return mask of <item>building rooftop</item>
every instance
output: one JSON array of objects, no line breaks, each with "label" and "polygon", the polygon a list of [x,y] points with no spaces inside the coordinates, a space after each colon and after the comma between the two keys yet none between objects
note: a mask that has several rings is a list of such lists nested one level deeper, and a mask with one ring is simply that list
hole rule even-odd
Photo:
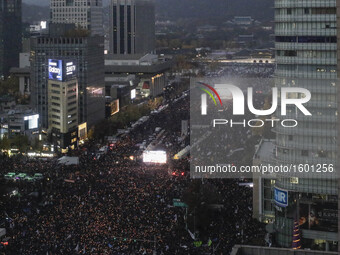
[{"label": "building rooftop", "polygon": [[8,113],[9,115],[18,114],[28,114],[35,113],[32,108],[31,106],[27,105],[16,105],[14,109],[9,110]]},{"label": "building rooftop", "polygon": [[275,148],[275,140],[263,139],[257,147],[256,151],[254,155],[254,159],[258,159],[262,161],[269,161],[272,159],[273,159]]},{"label": "building rooftop", "polygon": [[163,71],[170,69],[173,64],[173,60],[162,57],[152,54],[148,54],[143,56],[139,55],[134,55],[135,57],[130,56],[119,59],[116,57],[111,59],[110,55],[106,55],[108,56],[105,61],[105,72],[108,73],[112,72],[116,73],[155,73]]},{"label": "building rooftop", "polygon": [[247,20],[251,21],[252,19],[252,17],[250,16],[234,16],[234,20],[244,20],[249,21]]},{"label": "building rooftop", "polygon": [[16,67],[12,67],[10,70],[10,73],[16,75],[20,76],[21,75],[29,75],[30,73],[30,69],[29,67],[21,68]]},{"label": "building rooftop", "polygon": [[13,96],[9,95],[2,95],[4,96],[0,96],[0,103],[9,102],[15,101],[15,98]]}]

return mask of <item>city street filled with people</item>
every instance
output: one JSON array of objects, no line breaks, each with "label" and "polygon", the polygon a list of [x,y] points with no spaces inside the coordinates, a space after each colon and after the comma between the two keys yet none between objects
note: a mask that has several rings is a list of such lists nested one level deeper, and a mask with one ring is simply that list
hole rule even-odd
[{"label": "city street filled with people", "polygon": [[[151,114],[147,121],[135,127],[109,147],[107,152],[98,157],[96,152],[101,145],[89,142],[71,154],[79,158],[79,165],[64,165],[53,159],[43,161],[36,159],[3,157],[0,162],[1,174],[11,172],[33,174],[37,172],[43,173],[44,179],[33,182],[18,181],[9,183],[3,205],[2,217],[10,239],[7,245],[0,250],[7,254],[155,254],[228,254],[235,244],[254,242],[262,243],[264,230],[263,226],[252,218],[252,188],[239,185],[239,180],[229,179],[207,180],[192,180],[189,175],[189,155],[177,161],[172,159],[175,154],[189,144],[188,136],[181,139],[181,121],[189,119],[189,102],[187,93],[183,93],[181,97],[171,101],[156,114]],[[141,153],[137,145],[143,142],[154,133],[156,127],[164,130],[157,144],[167,152],[169,160],[167,164],[147,164],[142,162]],[[173,199],[178,199],[187,203],[188,208],[174,206]],[[218,204],[218,208],[213,209],[209,207],[208,203]],[[18,194],[12,197],[11,189],[17,190]]]}]

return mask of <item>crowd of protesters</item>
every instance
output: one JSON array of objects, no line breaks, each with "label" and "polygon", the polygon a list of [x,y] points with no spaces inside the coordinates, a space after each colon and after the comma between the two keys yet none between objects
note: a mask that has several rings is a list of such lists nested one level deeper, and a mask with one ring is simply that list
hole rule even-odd
[{"label": "crowd of protesters", "polygon": [[[189,103],[186,97],[174,103],[169,103],[168,107],[158,114],[151,115],[148,121],[132,130],[111,147],[109,151],[98,159],[96,155],[97,144],[88,144],[73,153],[79,157],[79,165],[68,166],[58,164],[56,160],[42,161],[29,159],[1,158],[0,162],[1,174],[11,172],[32,174],[39,172],[44,174],[44,180],[32,182],[19,181],[7,185],[18,190],[19,195],[7,197],[3,202],[3,210],[2,215],[9,239],[8,245],[1,249],[7,254],[99,254],[214,254],[229,254],[233,246],[238,243],[245,243],[262,238],[263,230],[262,226],[252,218],[252,190],[238,184],[238,180],[192,180],[189,176],[188,158],[162,165],[149,165],[142,162],[136,144],[140,143],[152,134],[157,126],[166,131],[160,141],[170,158],[189,143],[188,138],[181,139],[181,120],[189,119]],[[205,204],[210,200],[203,198],[216,193],[216,202],[220,205],[217,210],[211,209]],[[180,199],[188,203],[189,208],[173,207],[173,199]],[[178,176],[171,175],[175,167],[186,174]]]}]

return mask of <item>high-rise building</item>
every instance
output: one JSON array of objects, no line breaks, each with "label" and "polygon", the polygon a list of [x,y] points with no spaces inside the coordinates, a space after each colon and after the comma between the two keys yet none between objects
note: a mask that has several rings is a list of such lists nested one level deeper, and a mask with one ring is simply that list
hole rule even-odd
[{"label": "high-rise building", "polygon": [[51,131],[52,139],[59,150],[65,153],[69,148],[73,149],[77,146],[78,126],[78,87],[76,75],[76,67],[73,60],[48,59],[49,70],[48,91],[48,110],[49,128]]},{"label": "high-rise building", "polygon": [[[91,128],[94,124],[103,119],[105,115],[104,80],[104,48],[102,36],[86,36],[76,30],[72,31],[68,30],[67,35],[59,34],[43,35],[31,38],[31,102],[41,117],[41,123],[43,128],[48,128],[48,87],[49,71],[48,59],[60,59],[71,58],[77,68],[78,90],[79,113],[78,122],[81,123],[87,122],[87,127]],[[55,29],[52,25],[53,31],[60,31],[56,27],[61,25],[56,25]],[[62,32],[64,29],[60,29]]]},{"label": "high-rise building", "polygon": [[154,51],[155,43],[155,6],[153,0],[111,0],[110,9],[110,54],[146,54]]},{"label": "high-rise building", "polygon": [[0,77],[6,77],[9,75],[9,71],[11,67],[19,67],[19,53],[21,52],[22,42],[21,30],[22,26],[22,19],[21,8],[22,0],[0,0]]},{"label": "high-rise building", "polygon": [[76,24],[77,27],[91,31],[91,34],[103,35],[103,15],[102,0],[50,0],[51,23]]},{"label": "high-rise building", "polygon": [[[313,116],[305,116],[295,108],[288,108],[286,118],[298,120],[298,126],[294,128],[275,127],[276,136],[274,161],[278,164],[306,165],[310,167],[326,164],[327,168],[332,165],[337,169],[337,122],[338,118],[337,99],[337,27],[336,0],[310,1],[275,0],[275,37],[276,59],[277,66],[275,82],[277,87],[302,87],[308,89],[312,96],[310,102],[306,105]],[[294,221],[298,221],[302,236],[302,248],[320,249],[337,251],[338,237],[337,175],[314,174],[310,171],[309,173],[288,176],[279,174],[274,181],[273,200],[277,200],[277,195],[285,196],[285,204],[276,203],[274,228],[276,235],[275,239],[277,244],[284,247],[292,247]],[[300,98],[300,94],[292,94],[290,98]]]}]

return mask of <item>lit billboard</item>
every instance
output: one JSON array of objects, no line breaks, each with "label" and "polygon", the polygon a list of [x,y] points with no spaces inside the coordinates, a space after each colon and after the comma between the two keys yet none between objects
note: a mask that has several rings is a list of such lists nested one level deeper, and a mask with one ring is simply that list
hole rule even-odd
[{"label": "lit billboard", "polygon": [[49,59],[48,62],[48,70],[49,78],[50,80],[63,81],[74,78],[76,75],[76,66],[73,61],[66,61],[53,59]]},{"label": "lit billboard", "polygon": [[26,130],[37,129],[38,127],[39,118],[39,114],[35,114],[37,115],[26,116],[24,117],[25,129]]},{"label": "lit billboard", "polygon": [[66,78],[73,77],[74,77],[76,73],[75,74],[76,70],[76,64],[75,66],[74,62],[70,61],[71,62],[66,62],[66,68],[65,66],[66,70]]},{"label": "lit billboard", "polygon": [[152,163],[165,164],[167,161],[167,156],[165,151],[144,151],[143,154],[143,162],[146,163]]},{"label": "lit billboard", "polygon": [[52,80],[62,81],[63,80],[63,76],[62,71],[63,70],[62,65],[62,60],[59,60],[49,59],[48,66],[49,79]]},{"label": "lit billboard", "polygon": [[131,92],[131,99],[135,99],[136,97],[136,89],[132,89]]},{"label": "lit billboard", "polygon": [[47,27],[47,21],[41,21],[40,24],[41,29],[46,29]]},{"label": "lit billboard", "polygon": [[78,127],[78,138],[81,140],[85,140],[87,137],[87,122],[85,122],[81,124]]},{"label": "lit billboard", "polygon": [[274,200],[277,205],[281,207],[287,207],[288,205],[288,191],[286,190],[281,189],[276,187],[274,187]]},{"label": "lit billboard", "polygon": [[110,104],[110,113],[111,111],[110,115],[112,116],[119,112],[120,110],[119,99],[117,99],[113,101]]}]

